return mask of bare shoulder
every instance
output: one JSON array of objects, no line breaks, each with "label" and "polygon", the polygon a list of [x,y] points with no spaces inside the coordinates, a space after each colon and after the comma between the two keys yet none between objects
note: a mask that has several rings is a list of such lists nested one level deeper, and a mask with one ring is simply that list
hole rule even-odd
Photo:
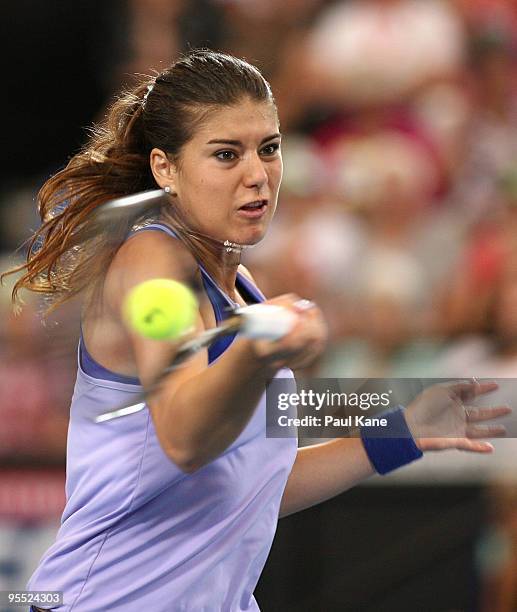
[{"label": "bare shoulder", "polygon": [[[126,326],[122,312],[125,299],[131,289],[144,281],[155,278],[168,278],[191,284],[198,273],[198,267],[194,258],[182,242],[161,231],[153,230],[146,230],[134,234],[119,248],[108,269],[102,292],[102,317],[88,317],[84,329],[91,354],[103,365],[116,372],[138,377],[144,386],[152,384],[156,377],[170,361],[176,349],[173,343],[147,339]],[[206,352],[200,354],[184,369],[184,373],[198,372],[208,359]],[[197,315],[196,330],[201,331],[205,328],[200,314]]]},{"label": "bare shoulder", "polygon": [[107,303],[117,311],[122,299],[131,288],[140,283],[152,278],[170,278],[190,283],[194,278],[198,269],[197,263],[192,255],[181,241],[161,231],[151,230],[136,232],[118,250],[107,272],[104,293]]}]

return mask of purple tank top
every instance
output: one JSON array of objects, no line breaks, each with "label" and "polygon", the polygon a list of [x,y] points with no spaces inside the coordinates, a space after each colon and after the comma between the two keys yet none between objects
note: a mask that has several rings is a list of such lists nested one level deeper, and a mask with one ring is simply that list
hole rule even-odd
[{"label": "purple tank top", "polygon": [[[259,610],[253,592],[269,552],[276,529],[281,498],[296,455],[296,439],[265,438],[265,395],[260,401],[246,428],[222,455],[193,474],[185,474],[165,455],[158,441],[149,409],[96,425],[93,418],[131,400],[142,390],[138,382],[123,382],[103,368],[91,371],[92,361],[87,363],[88,374],[79,361],[77,378],[71,405],[67,450],[66,503],[56,541],[43,556],[27,587],[31,590],[64,591],[64,605],[51,608],[60,612],[142,612],[226,612]],[[218,320],[232,302],[203,271],[205,286]],[[263,299],[253,285],[241,277],[240,281],[257,301]],[[281,370],[277,377],[292,378],[291,370]],[[165,225],[146,228],[173,233]],[[225,346],[211,355],[214,360]]]}]

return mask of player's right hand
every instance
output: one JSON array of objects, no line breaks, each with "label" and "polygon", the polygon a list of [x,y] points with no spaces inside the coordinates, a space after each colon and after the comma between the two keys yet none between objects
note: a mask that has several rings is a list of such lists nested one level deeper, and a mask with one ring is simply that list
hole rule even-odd
[{"label": "player's right hand", "polygon": [[296,315],[296,321],[290,332],[281,338],[273,341],[267,340],[249,340],[253,352],[264,364],[276,370],[285,367],[296,369],[307,367],[322,353],[325,347],[328,335],[328,329],[321,310],[315,303],[305,300],[294,294],[285,294],[263,302],[287,308]]}]

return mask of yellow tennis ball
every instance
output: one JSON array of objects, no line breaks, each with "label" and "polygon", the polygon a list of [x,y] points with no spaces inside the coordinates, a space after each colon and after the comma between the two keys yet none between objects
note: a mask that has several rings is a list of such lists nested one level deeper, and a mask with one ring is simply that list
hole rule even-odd
[{"label": "yellow tennis ball", "polygon": [[194,326],[196,319],[198,307],[198,302],[193,292],[186,285],[171,279],[152,279],[141,283],[133,288],[126,297],[123,308],[125,318],[128,326],[145,337],[160,340],[173,340]]}]

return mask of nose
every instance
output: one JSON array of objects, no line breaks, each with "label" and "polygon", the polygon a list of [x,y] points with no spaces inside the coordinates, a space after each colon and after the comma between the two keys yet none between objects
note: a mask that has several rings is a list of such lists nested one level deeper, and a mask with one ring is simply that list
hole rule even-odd
[{"label": "nose", "polygon": [[257,153],[251,153],[245,161],[244,174],[243,180],[246,187],[255,188],[260,192],[263,186],[267,184],[268,180],[268,175],[263,161]]}]

